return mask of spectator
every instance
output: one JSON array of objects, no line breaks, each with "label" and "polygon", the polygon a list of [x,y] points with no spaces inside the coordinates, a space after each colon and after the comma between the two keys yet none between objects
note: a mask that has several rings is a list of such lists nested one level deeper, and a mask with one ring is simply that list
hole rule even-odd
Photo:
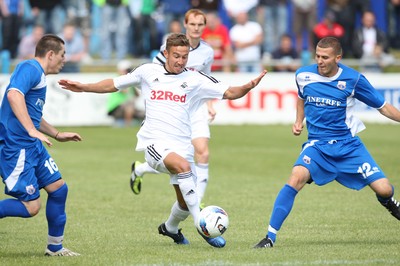
[{"label": "spectator", "polygon": [[298,63],[299,56],[295,48],[294,47],[291,36],[287,34],[285,34],[281,36],[280,40],[280,44],[278,48],[272,53],[272,57],[275,61],[276,62],[274,66],[273,65],[273,70],[279,72],[293,72],[297,70],[300,66],[299,61]]},{"label": "spectator", "polygon": [[80,72],[80,62],[88,55],[86,51],[85,43],[82,35],[77,29],[74,23],[68,23],[64,25],[63,32],[59,35],[65,42],[65,47],[66,51],[65,58],[65,63],[63,68],[60,72],[69,73],[73,73]]},{"label": "spectator", "polygon": [[211,12],[218,12],[219,8],[220,10],[220,5],[223,5],[222,0],[191,0],[192,8],[199,9],[206,13]]},{"label": "spectator", "polygon": [[[124,126],[131,126],[135,118],[139,120],[144,120],[144,110],[140,108],[141,106],[138,100],[141,99],[137,90],[135,87],[131,87],[128,89],[119,91],[109,94],[107,105],[108,115],[113,117],[119,126],[121,121]],[[118,75],[125,75],[133,70],[133,65],[129,60],[123,60],[118,63],[117,67]]]},{"label": "spectator", "polygon": [[65,23],[66,19],[66,11],[63,4],[63,0],[53,0],[49,1],[37,0],[29,0],[30,5],[33,18],[36,24],[44,25],[45,29],[45,33],[58,33],[62,31],[62,28]]},{"label": "spectator", "polygon": [[124,59],[127,54],[128,50],[128,35],[130,23],[130,19],[129,15],[128,6],[129,0],[93,0],[94,4],[101,8],[101,43],[102,47],[101,52],[101,58],[104,60],[108,60],[112,58],[112,53],[115,44],[116,59],[120,60]]},{"label": "spectator", "polygon": [[153,13],[156,9],[156,0],[146,0],[142,2],[140,8],[140,12],[135,12],[135,15],[133,17],[134,30],[135,50],[135,54],[136,56],[148,58],[153,50],[158,50],[161,44],[159,43],[158,36],[158,32],[156,22],[152,16]]},{"label": "spectator", "polygon": [[2,39],[3,45],[2,50],[9,50],[11,58],[16,58],[17,52],[19,41],[19,33],[22,22],[22,18],[24,10],[24,1],[22,0],[8,1],[4,0],[0,0],[0,8],[2,19],[1,27],[2,33]]},{"label": "spectator", "polygon": [[[313,29],[316,23],[316,0],[292,0],[294,6],[293,17],[293,30],[295,34],[296,38],[296,48],[298,52],[305,50],[313,50],[312,33]],[[307,36],[307,40],[303,40],[305,35]]]},{"label": "spectator", "polygon": [[261,72],[262,65],[261,64],[261,44],[263,40],[263,36],[262,29],[259,23],[253,21],[249,21],[247,13],[243,12],[236,15],[236,24],[231,28],[230,32],[230,36],[232,43],[233,41],[235,58],[239,72]]},{"label": "spectator", "polygon": [[37,44],[42,37],[45,33],[45,28],[41,25],[35,25],[32,30],[32,32],[28,35],[27,35],[22,38],[18,48],[18,59],[27,60],[25,59],[30,59],[34,58],[35,52],[35,48]]},{"label": "spectator", "polygon": [[66,6],[67,12],[67,20],[75,23],[76,28],[78,28],[84,39],[85,45],[85,50],[89,50],[89,38],[91,34],[91,21],[90,23],[91,18],[90,14],[91,10],[90,11],[91,5],[92,0],[67,0]]},{"label": "spectator", "polygon": [[336,22],[342,26],[344,30],[344,34],[341,41],[342,41],[343,55],[345,57],[351,57],[351,51],[352,33],[354,30],[355,21],[355,17],[353,14],[353,8],[349,2],[351,0],[327,0],[326,4],[327,6],[326,8],[327,12],[332,12],[335,14]]},{"label": "spectator", "polygon": [[399,49],[400,47],[400,0],[390,0],[388,6],[389,4],[389,24],[390,40],[390,44],[391,48]]},{"label": "spectator", "polygon": [[371,0],[327,0],[327,9],[333,11],[335,14],[337,24],[338,22],[344,29],[344,35],[342,39],[343,43],[343,56],[348,57],[352,57],[352,40],[354,35],[354,31],[361,15],[365,12],[371,10]]},{"label": "spectator", "polygon": [[240,13],[247,13],[250,20],[256,20],[256,7],[258,3],[258,0],[245,0],[247,1],[239,0],[223,0],[223,3],[229,16],[231,20],[231,25],[235,24],[236,20],[236,16]]},{"label": "spectator", "polygon": [[319,41],[323,38],[328,37],[334,37],[338,39],[342,44],[343,42],[344,32],[344,28],[339,24],[336,22],[336,18],[334,12],[331,11],[327,11],[321,22],[316,25],[313,30],[314,42],[314,46],[316,46]]},{"label": "spectator", "polygon": [[288,30],[288,15],[287,0],[260,0],[259,2],[258,9],[261,14],[259,21],[262,26],[263,24],[264,33],[263,48],[264,54],[269,55],[279,47],[280,40],[280,36],[284,35]]},{"label": "spectator", "polygon": [[355,57],[361,59],[361,66],[363,71],[381,72],[383,67],[390,63],[392,60],[391,56],[388,53],[388,39],[385,32],[379,29],[375,25],[375,14],[369,11],[365,11],[362,17],[362,26],[355,30],[354,34],[353,43],[353,53]]},{"label": "spectator", "polygon": [[222,23],[216,12],[210,12],[206,14],[207,19],[207,23],[202,35],[203,40],[207,42],[214,50],[214,61],[211,68],[211,72],[217,71],[231,72],[231,66],[234,60],[233,51],[228,28],[224,25]]},{"label": "spectator", "polygon": [[181,22],[183,22],[185,18],[185,13],[191,8],[191,4],[190,1],[186,0],[159,0],[159,1],[162,6],[163,13],[164,19],[164,31],[162,35],[163,35],[167,34],[169,29],[168,28],[171,22],[171,21],[175,20]]},{"label": "spectator", "polygon": [[169,27],[169,31],[163,37],[162,42],[163,44],[166,43],[167,37],[172,33],[181,33],[182,31],[182,26],[181,22],[176,20],[172,20],[170,23]]}]

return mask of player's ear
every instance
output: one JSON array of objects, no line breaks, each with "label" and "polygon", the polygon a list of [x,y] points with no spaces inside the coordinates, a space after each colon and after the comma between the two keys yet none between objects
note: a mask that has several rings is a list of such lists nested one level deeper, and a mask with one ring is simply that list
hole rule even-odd
[{"label": "player's ear", "polygon": [[165,48],[165,50],[163,50],[164,57],[167,58],[168,56],[168,52]]},{"label": "player's ear", "polygon": [[53,50],[49,50],[46,54],[46,58],[50,60],[52,60],[54,56],[54,54],[55,54]]}]

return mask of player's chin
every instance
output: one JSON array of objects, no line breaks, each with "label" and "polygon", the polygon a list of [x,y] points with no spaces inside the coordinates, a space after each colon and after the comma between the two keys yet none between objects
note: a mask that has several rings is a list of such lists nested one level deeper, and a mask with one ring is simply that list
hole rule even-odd
[{"label": "player's chin", "polygon": [[64,65],[61,66],[56,69],[55,68],[55,73],[53,74],[57,74],[60,73]]},{"label": "player's chin", "polygon": [[183,67],[175,67],[175,73],[178,74],[182,72],[183,71]]}]

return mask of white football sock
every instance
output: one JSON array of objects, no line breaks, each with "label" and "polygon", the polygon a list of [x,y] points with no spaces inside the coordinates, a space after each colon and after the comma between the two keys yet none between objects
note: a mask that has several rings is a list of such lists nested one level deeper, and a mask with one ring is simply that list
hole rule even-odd
[{"label": "white football sock", "polygon": [[197,192],[196,190],[198,197],[199,201],[199,205],[200,204],[205,194],[205,192],[208,182],[209,176],[209,172],[208,163],[206,164],[198,163],[197,165],[196,163],[197,182],[197,188],[196,186]]},{"label": "white football sock", "polygon": [[174,234],[178,233],[178,227],[180,222],[183,221],[189,216],[190,212],[182,209],[179,205],[180,204],[176,201],[172,206],[170,215],[168,219],[165,223],[166,228],[168,231],[169,232]]},{"label": "white football sock", "polygon": [[196,191],[195,177],[192,172],[193,171],[189,171],[189,172],[177,174],[177,178],[180,190],[190,213],[194,219],[194,223],[196,223],[200,212],[198,199]]},{"label": "white football sock", "polygon": [[135,166],[135,174],[138,176],[142,176],[147,173],[157,174],[160,173],[160,172],[151,167],[147,162],[143,162],[145,163],[137,164],[139,165]]}]

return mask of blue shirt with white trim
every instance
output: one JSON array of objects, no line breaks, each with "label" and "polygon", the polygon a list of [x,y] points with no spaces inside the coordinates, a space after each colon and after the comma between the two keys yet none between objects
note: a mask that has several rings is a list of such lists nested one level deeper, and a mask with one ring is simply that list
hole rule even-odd
[{"label": "blue shirt with white trim", "polygon": [[0,142],[4,141],[6,146],[16,148],[16,149],[28,147],[35,144],[39,139],[30,137],[28,133],[19,121],[12,110],[7,97],[8,90],[17,90],[24,95],[28,113],[31,118],[36,129],[40,129],[40,124],[42,117],[43,107],[45,103],[47,86],[45,73],[39,62],[34,59],[30,60],[24,61],[16,66],[16,68],[11,76],[9,85],[7,87],[0,109]]},{"label": "blue shirt with white trim", "polygon": [[345,139],[353,136],[365,128],[364,124],[354,115],[355,100],[357,99],[371,107],[379,109],[383,107],[385,103],[385,99],[369,82],[362,74],[353,69],[342,64],[338,64],[339,68],[337,74],[332,77],[321,76],[318,72],[318,64],[302,67],[297,70],[295,76],[298,89],[298,96],[304,100],[304,109],[309,140],[336,140]]}]

